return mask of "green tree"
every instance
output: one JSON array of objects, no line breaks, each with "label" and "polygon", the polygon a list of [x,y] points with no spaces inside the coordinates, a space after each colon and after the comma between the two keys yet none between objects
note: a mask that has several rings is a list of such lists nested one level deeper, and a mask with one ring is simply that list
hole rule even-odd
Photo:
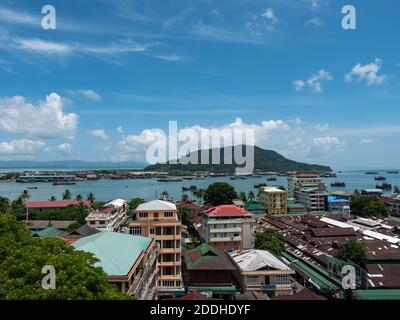
[{"label": "green tree", "polygon": [[255,248],[261,250],[266,250],[274,254],[279,255],[285,250],[283,243],[283,235],[278,231],[274,229],[265,229],[262,231],[257,231],[255,234]]},{"label": "green tree", "polygon": [[0,214],[2,214],[9,213],[11,209],[11,204],[9,199],[4,197],[1,197],[0,195]]},{"label": "green tree", "polygon": [[185,201],[189,200],[189,196],[185,193],[183,193],[181,199],[181,201]]},{"label": "green tree", "polygon": [[[0,300],[76,300],[129,299],[129,296],[119,293],[114,285],[108,284],[105,272],[99,267],[94,266],[98,260],[92,254],[77,250],[62,240],[55,238],[40,239],[32,236],[23,223],[16,221],[12,215],[0,215]],[[56,289],[52,290],[43,289],[41,283],[43,278],[42,269],[44,265],[51,265],[55,267],[56,273]]]},{"label": "green tree", "polygon": [[95,195],[91,192],[90,192],[87,197],[87,199],[92,205],[95,201]]},{"label": "green tree", "polygon": [[242,202],[247,202],[247,196],[245,192],[240,192],[238,196],[239,200],[244,201]]},{"label": "green tree", "polygon": [[190,228],[192,227],[194,220],[194,215],[193,210],[192,210],[189,208],[183,207],[179,207],[178,212],[182,224]]},{"label": "green tree", "polygon": [[205,192],[204,197],[205,202],[214,205],[214,206],[224,204],[228,204],[232,203],[233,200],[237,198],[237,194],[235,190],[232,186],[227,183],[223,182],[217,182],[208,186],[208,187]]},{"label": "green tree", "polygon": [[398,186],[394,186],[394,194],[400,194],[400,187]]},{"label": "green tree", "polygon": [[56,201],[57,200],[55,196],[51,196],[49,200],[50,201]]},{"label": "green tree", "polygon": [[163,191],[160,196],[161,199],[165,201],[167,201],[169,197],[169,195],[167,191]]},{"label": "green tree", "polygon": [[373,196],[353,196],[351,199],[351,203],[350,205],[352,214],[357,215],[362,217],[381,216],[386,217],[389,213],[388,209],[384,203],[377,197]]},{"label": "green tree", "polygon": [[66,232],[70,233],[74,231],[80,227],[81,227],[81,224],[77,222],[74,222],[65,229]]},{"label": "green tree", "polygon": [[255,195],[253,191],[250,191],[248,194],[248,198],[251,202],[252,201],[255,199]]},{"label": "green tree", "polygon": [[363,244],[358,241],[354,240],[351,240],[341,245],[340,245],[336,251],[335,257],[341,260],[346,261],[350,260],[352,262],[364,268],[367,262],[367,257],[366,250]]},{"label": "green tree", "polygon": [[133,198],[135,199],[131,199],[128,204],[128,214],[129,216],[133,216],[136,209],[140,204],[145,203],[145,199],[141,198]]},{"label": "green tree", "polygon": [[83,196],[80,194],[79,193],[76,197],[76,201],[82,201],[83,200]]},{"label": "green tree", "polygon": [[63,194],[63,200],[71,200],[72,196],[71,191],[69,190],[65,190]]}]

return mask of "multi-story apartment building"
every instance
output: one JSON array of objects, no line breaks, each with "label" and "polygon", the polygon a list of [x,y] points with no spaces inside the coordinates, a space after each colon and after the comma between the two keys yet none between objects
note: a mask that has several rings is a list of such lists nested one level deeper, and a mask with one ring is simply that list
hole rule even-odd
[{"label": "multi-story apartment building", "polygon": [[287,214],[288,210],[288,193],[286,190],[282,190],[271,186],[263,187],[262,186],[259,197],[258,201],[265,205],[267,209],[267,213],[270,215],[283,215]]},{"label": "multi-story apartment building", "polygon": [[202,218],[202,228],[204,241],[221,250],[234,249],[248,249],[254,247],[254,233],[255,221],[252,214],[247,211],[232,204],[233,205],[221,205],[216,207],[212,207],[204,211]]},{"label": "multi-story apartment building", "polygon": [[126,221],[128,206],[127,201],[122,199],[116,199],[111,201],[106,204],[100,209],[91,211],[87,217],[85,218],[86,222],[90,227],[95,228],[101,231],[120,231],[122,224]]},{"label": "multi-story apartment building", "polygon": [[73,243],[74,247],[79,250],[92,253],[99,259],[95,266],[101,266],[107,275],[107,280],[117,286],[120,292],[132,295],[141,300],[151,300],[157,298],[157,259],[159,247],[155,240],[150,238],[139,236],[133,236],[128,234],[113,232],[99,232],[82,238]]},{"label": "multi-story apartment building", "polygon": [[306,207],[308,212],[317,212],[328,211],[328,202],[327,200],[328,196],[328,192],[323,188],[313,187],[315,188],[302,188],[296,193],[297,197],[297,201],[302,204]]},{"label": "multi-story apartment building", "polygon": [[181,237],[182,225],[178,216],[176,205],[166,201],[158,200],[154,200],[139,205],[135,211],[135,216],[129,224],[129,232],[134,235],[140,235],[153,238],[160,245],[159,264],[159,270],[158,293],[158,297],[168,297],[182,295],[184,291],[182,279],[181,262]]},{"label": "multi-story apartment building", "polygon": [[296,174],[288,177],[288,194],[289,198],[296,198],[297,196],[296,194],[300,189],[305,188],[315,188],[320,186],[322,182],[321,178],[318,175],[314,174]]}]

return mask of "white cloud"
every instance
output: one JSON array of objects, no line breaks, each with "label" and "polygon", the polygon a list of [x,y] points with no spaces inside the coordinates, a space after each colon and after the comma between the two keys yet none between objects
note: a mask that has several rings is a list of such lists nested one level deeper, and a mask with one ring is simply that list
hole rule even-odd
[{"label": "white cloud", "polygon": [[246,21],[245,26],[250,32],[253,36],[262,36],[264,33],[264,31],[272,32],[276,30],[276,26],[279,22],[279,20],[276,16],[272,8],[268,8],[266,11],[261,14],[247,14],[245,17]]},{"label": "white cloud", "polygon": [[[275,150],[292,159],[303,161],[318,159],[322,159],[328,156],[331,156],[346,149],[346,142],[333,135],[319,136],[316,132],[316,128],[320,128],[317,133],[328,131],[328,124],[322,124],[318,126],[310,126],[302,122],[301,119],[279,120],[267,120],[256,123],[246,123],[240,118],[236,118],[234,122],[220,125],[215,127],[204,127],[197,125],[190,126],[182,128],[178,128],[178,135],[188,137],[198,136],[202,129],[216,129],[225,134],[224,129],[249,129],[253,130],[255,139],[255,145],[268,149]],[[145,161],[145,155],[148,147],[158,140],[160,134],[165,133],[159,129],[147,129],[138,134],[124,135],[118,143],[109,146],[109,150],[112,155],[111,160],[118,161],[125,161],[130,160]],[[165,147],[162,143],[161,151],[166,152]],[[178,143],[178,150],[182,145],[182,143]]]},{"label": "white cloud", "polygon": [[329,125],[326,123],[324,124],[318,124],[314,127],[320,132],[324,132],[328,130],[329,129]]},{"label": "white cloud", "polygon": [[166,61],[171,62],[175,62],[188,60],[186,58],[176,54],[167,54],[165,55],[162,54],[158,55],[151,55],[152,57]]},{"label": "white cloud", "polygon": [[38,28],[40,25],[40,16],[35,16],[21,12],[17,11],[10,10],[6,8],[0,7],[0,21],[10,22],[10,23],[34,26],[35,24]]},{"label": "white cloud", "polygon": [[73,52],[74,48],[68,44],[62,43],[58,43],[50,41],[46,41],[39,39],[22,39],[18,38],[12,40],[14,47],[21,50],[28,51],[36,53],[40,53],[56,55],[67,55]]},{"label": "white cloud", "polygon": [[28,137],[49,138],[74,138],[77,129],[78,117],[75,113],[64,113],[62,99],[57,93],[52,93],[47,96],[45,101],[40,103],[36,106],[26,101],[24,97],[20,96],[16,96],[12,98],[0,99],[0,129],[10,133],[21,134]]},{"label": "white cloud", "polygon": [[39,151],[44,149],[46,145],[43,141],[39,140],[23,139],[18,140],[13,140],[9,142],[0,142],[0,155],[17,156],[26,156],[35,155]]},{"label": "white cloud", "polygon": [[311,7],[312,8],[319,8],[322,4],[322,0],[306,0],[309,4]]},{"label": "white cloud", "polygon": [[322,91],[322,83],[325,81],[330,81],[334,78],[333,77],[329,72],[324,69],[320,69],[316,74],[311,75],[311,76],[306,82],[300,79],[293,82],[294,88],[295,86],[296,91],[302,91],[304,88],[306,84],[313,90],[313,93],[321,93]]},{"label": "white cloud", "polygon": [[313,155],[316,156],[321,154],[326,155],[331,155],[344,150],[346,148],[346,144],[344,141],[340,141],[338,137],[330,136],[327,136],[323,137],[317,137],[312,140],[313,142],[314,149],[312,151]]},{"label": "white cloud", "polygon": [[313,17],[306,21],[305,25],[308,27],[312,27],[316,28],[324,26],[326,24],[318,17]]},{"label": "white cloud", "polygon": [[383,61],[377,58],[369,64],[362,65],[359,63],[353,67],[352,71],[345,75],[345,82],[352,82],[355,76],[359,82],[365,80],[366,80],[368,86],[373,85],[382,84],[386,79],[386,75],[380,75],[376,74],[381,70]]},{"label": "white cloud", "polygon": [[116,130],[118,133],[123,134],[124,132],[124,130],[122,126],[118,126]]},{"label": "white cloud", "polygon": [[358,143],[363,144],[369,144],[379,141],[376,139],[372,139],[367,138],[363,139]]},{"label": "white cloud", "polygon": [[58,150],[63,154],[66,155],[71,155],[72,151],[72,146],[68,143],[63,143],[58,146]]},{"label": "white cloud", "polygon": [[105,130],[101,129],[95,129],[97,130],[93,130],[89,131],[89,134],[95,137],[99,138],[103,140],[110,140],[110,137],[106,134]]},{"label": "white cloud", "polygon": [[79,89],[75,90],[66,90],[66,92],[72,95],[80,95],[90,100],[95,101],[99,101],[102,99],[100,95],[98,93],[91,89]]},{"label": "white cloud", "polygon": [[293,86],[294,86],[296,91],[302,91],[303,88],[306,84],[303,80],[299,79],[300,80],[296,80],[293,82]]}]

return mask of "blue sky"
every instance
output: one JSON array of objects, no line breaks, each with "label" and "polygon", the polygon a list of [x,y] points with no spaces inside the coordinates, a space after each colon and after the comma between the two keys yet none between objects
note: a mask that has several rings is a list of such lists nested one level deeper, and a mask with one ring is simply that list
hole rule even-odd
[{"label": "blue sky", "polygon": [[[336,167],[399,167],[400,70],[399,43],[396,38],[400,25],[398,1],[268,0],[195,0],[153,1],[125,0],[13,1],[5,0],[0,3],[0,159],[24,159],[47,160],[73,159],[90,160],[143,160],[153,128],[168,129],[168,121],[177,119],[179,128],[223,128],[231,126],[253,128],[256,133],[256,144],[280,152],[291,159],[326,164]],[[341,26],[341,9],[344,4],[353,4],[357,11],[357,30],[343,30]],[[41,8],[48,3],[54,5],[57,11],[57,30],[41,29]]]}]

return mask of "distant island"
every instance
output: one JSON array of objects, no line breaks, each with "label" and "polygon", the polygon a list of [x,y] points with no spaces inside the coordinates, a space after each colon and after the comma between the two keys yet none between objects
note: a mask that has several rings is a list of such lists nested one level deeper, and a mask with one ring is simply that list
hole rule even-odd
[{"label": "distant island", "polygon": [[[331,172],[332,170],[329,166],[325,166],[316,164],[310,164],[294,161],[286,158],[277,152],[272,150],[266,150],[256,146],[254,149],[254,170],[262,172],[275,172],[284,173],[289,171],[321,173],[326,172]],[[229,165],[229,164],[180,164],[178,159],[178,164],[170,164],[170,162],[159,164],[150,165],[145,168],[146,171],[167,171],[194,172],[227,173],[234,173],[237,166],[234,164]],[[224,159],[224,148],[219,148],[220,155],[220,159]],[[200,159],[200,151],[195,151],[194,153]],[[210,158],[211,160],[211,154],[214,149],[209,149]],[[243,154],[245,154],[245,146],[242,146],[243,150]]]},{"label": "distant island", "polygon": [[0,168],[3,169],[69,169],[143,169],[146,165],[145,163],[135,162],[133,161],[121,162],[101,161],[89,162],[77,160],[45,161],[43,162],[38,161],[24,160],[17,161],[0,161]]}]

